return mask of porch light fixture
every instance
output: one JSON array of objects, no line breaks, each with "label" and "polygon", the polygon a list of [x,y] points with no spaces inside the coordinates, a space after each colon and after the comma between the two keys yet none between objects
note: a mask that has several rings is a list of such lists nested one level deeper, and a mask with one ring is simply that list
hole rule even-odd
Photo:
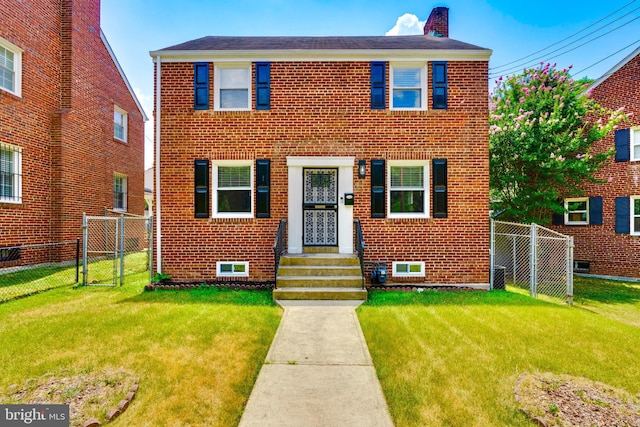
[{"label": "porch light fixture", "polygon": [[364,160],[359,160],[358,163],[358,178],[362,179],[366,177],[366,161]]}]

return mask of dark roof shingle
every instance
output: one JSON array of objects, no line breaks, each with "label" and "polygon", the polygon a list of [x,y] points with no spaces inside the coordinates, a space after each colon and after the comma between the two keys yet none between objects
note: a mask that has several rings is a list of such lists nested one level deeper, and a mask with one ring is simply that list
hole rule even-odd
[{"label": "dark roof shingle", "polygon": [[247,37],[209,36],[189,41],[162,49],[162,51],[236,51],[251,50],[255,51],[264,50],[411,50],[487,50],[480,47],[452,39],[425,35],[413,35],[411,36],[324,36],[306,37]]}]

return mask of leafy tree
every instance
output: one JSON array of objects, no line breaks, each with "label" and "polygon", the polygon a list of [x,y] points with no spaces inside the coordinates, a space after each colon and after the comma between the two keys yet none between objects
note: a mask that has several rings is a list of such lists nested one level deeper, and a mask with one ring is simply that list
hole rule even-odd
[{"label": "leafy tree", "polygon": [[490,100],[490,183],[492,194],[492,208],[502,219],[526,222],[546,223],[550,221],[552,212],[563,213],[564,207],[560,199],[584,194],[582,187],[586,182],[601,183],[605,182],[595,178],[594,173],[601,168],[613,153],[613,147],[604,152],[593,150],[593,144],[611,133],[619,122],[626,118],[622,108],[614,111],[603,108],[585,92],[587,85],[574,82],[569,73],[569,69],[557,70],[554,65],[542,64],[539,68],[525,69],[521,74],[499,79]]}]

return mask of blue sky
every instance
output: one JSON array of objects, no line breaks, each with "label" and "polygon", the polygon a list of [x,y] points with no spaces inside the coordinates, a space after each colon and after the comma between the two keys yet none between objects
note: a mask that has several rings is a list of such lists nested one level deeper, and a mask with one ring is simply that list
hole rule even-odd
[{"label": "blue sky", "polygon": [[[148,115],[152,118],[153,96],[153,65],[148,52],[209,35],[263,36],[384,35],[395,28],[415,32],[428,17],[432,7],[445,6],[449,8],[449,37],[493,50],[490,66],[490,75],[513,74],[523,67],[548,60],[562,68],[572,65],[575,79],[586,76],[596,79],[640,45],[640,0],[528,2],[508,0],[453,0],[446,2],[431,2],[423,0],[180,0],[101,0],[101,27]],[[152,165],[153,119],[146,125],[145,168]],[[613,15],[586,29],[609,14]],[[577,47],[594,38],[593,42]],[[571,52],[557,55],[574,48]]]}]

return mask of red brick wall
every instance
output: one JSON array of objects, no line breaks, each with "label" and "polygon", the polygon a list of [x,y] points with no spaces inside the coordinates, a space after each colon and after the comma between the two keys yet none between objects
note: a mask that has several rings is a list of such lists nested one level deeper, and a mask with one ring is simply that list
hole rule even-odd
[{"label": "red brick wall", "polygon": [[[215,278],[216,261],[250,261],[250,280],[273,280],[273,243],[279,220],[287,217],[287,156],[350,156],[367,160],[367,179],[354,179],[354,218],[361,219],[367,246],[366,260],[386,260],[390,270],[392,261],[425,261],[427,277],[419,280],[431,283],[488,283],[489,264],[487,62],[449,62],[449,109],[414,112],[370,109],[370,66],[368,62],[307,62],[291,63],[271,62],[271,110],[265,111],[225,112],[193,110],[193,63],[162,63],[162,145],[161,154],[163,271],[177,279],[203,280]],[[370,158],[375,160],[448,158],[449,217],[445,219],[370,219]],[[271,219],[195,219],[193,204],[193,159],[239,159],[271,159]],[[213,101],[213,76],[210,97]]]},{"label": "red brick wall", "polygon": [[[591,273],[595,274],[634,277],[640,277],[640,236],[615,234],[615,196],[640,196],[640,162],[615,162],[612,158],[607,166],[597,173],[597,177],[604,180],[611,178],[611,182],[604,184],[586,185],[588,196],[603,196],[603,225],[575,226],[566,226],[558,227],[559,231],[574,236],[575,240],[574,259],[590,261]],[[631,113],[630,122],[621,124],[621,128],[640,126],[640,80],[640,54],[593,90],[592,96],[603,106],[612,109],[623,107],[627,113]],[[612,135],[596,144],[596,149],[602,151],[614,146],[614,137]]]},{"label": "red brick wall", "polygon": [[51,240],[50,218],[50,180],[49,143],[51,128],[51,113],[59,108],[60,96],[56,88],[60,79],[60,61],[53,58],[58,58],[60,49],[60,1],[55,1],[26,4],[8,0],[0,0],[2,14],[1,37],[24,50],[22,57],[23,78],[21,99],[0,89],[0,142],[22,147],[22,163],[23,179],[22,186],[23,204],[0,204],[0,245],[39,243]]},{"label": "red brick wall", "polygon": [[[23,148],[23,204],[0,204],[0,245],[36,243],[74,239],[81,236],[82,211],[92,215],[102,215],[105,208],[113,208],[113,173],[118,172],[128,175],[128,212],[143,214],[143,127],[142,116],[100,37],[100,0],[48,0],[24,2],[1,0],[2,22],[0,36],[23,49],[23,77],[21,98],[0,92],[0,141]],[[113,109],[115,103],[128,112],[128,144],[113,139]]]}]

